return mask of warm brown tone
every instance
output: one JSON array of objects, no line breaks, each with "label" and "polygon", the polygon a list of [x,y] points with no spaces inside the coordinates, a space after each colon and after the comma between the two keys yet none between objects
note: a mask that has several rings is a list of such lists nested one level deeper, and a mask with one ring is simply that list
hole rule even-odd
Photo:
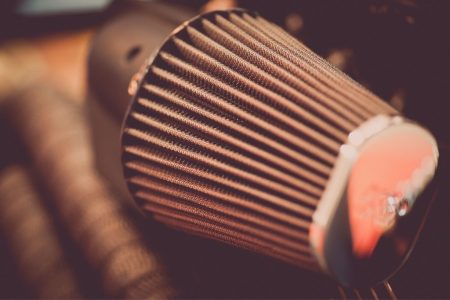
[{"label": "warm brown tone", "polygon": [[64,248],[59,239],[53,219],[36,187],[30,172],[24,166],[17,165],[1,170],[0,175],[0,231],[5,234],[10,252],[14,253],[14,259],[21,277],[24,281],[26,286],[37,298],[51,298],[55,299],[68,298],[81,298],[81,293],[75,275],[67,259]]},{"label": "warm brown tone", "polygon": [[316,262],[310,251],[308,232],[312,216],[321,197],[341,145],[346,142],[348,133],[376,114],[397,114],[394,109],[309,50],[308,48],[278,27],[258,16],[239,11],[210,14],[195,20],[173,35],[162,48],[151,65],[128,116],[123,139],[126,176],[134,196],[145,210],[152,212],[155,218],[177,228],[270,255],[310,269],[317,269]]},{"label": "warm brown tone", "polygon": [[[24,92],[4,105],[2,112],[11,119],[12,123],[30,156],[41,183],[51,198],[62,226],[94,272],[87,275],[88,280],[95,280],[108,297],[121,298],[148,298],[157,299],[168,298],[173,293],[167,282],[164,270],[157,258],[148,247],[129,213],[129,208],[115,198],[104,181],[95,170],[88,132],[81,113],[74,105],[53,89],[43,84]],[[37,266],[42,268],[45,261],[37,260],[34,265],[30,264],[23,267],[26,272]],[[16,183],[17,187],[22,186],[26,188],[26,180],[22,179],[23,183]],[[39,210],[33,208],[34,217],[39,217]],[[26,209],[17,214],[22,217],[26,216]],[[31,248],[36,240],[31,240],[26,243]],[[39,234],[44,234],[44,230],[52,230],[44,227]],[[46,245],[54,251],[59,248]],[[23,221],[21,226],[27,226],[27,222]],[[22,233],[31,234],[31,230]],[[35,237],[42,239],[45,235]],[[47,280],[45,276],[39,280]],[[21,236],[11,236],[17,239]]]}]

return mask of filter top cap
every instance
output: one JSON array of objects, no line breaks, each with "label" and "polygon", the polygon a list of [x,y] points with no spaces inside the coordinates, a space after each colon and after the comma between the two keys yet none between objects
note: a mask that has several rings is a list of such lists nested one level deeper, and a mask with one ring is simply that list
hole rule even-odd
[{"label": "filter top cap", "polygon": [[403,264],[413,247],[427,213],[427,208],[431,200],[429,184],[436,172],[438,161],[438,146],[430,133],[421,127],[400,117],[391,117],[381,115],[370,120],[349,135],[348,143],[342,147],[330,181],[313,218],[313,224],[310,231],[311,243],[322,267],[342,283],[349,286],[369,286],[388,278]]}]

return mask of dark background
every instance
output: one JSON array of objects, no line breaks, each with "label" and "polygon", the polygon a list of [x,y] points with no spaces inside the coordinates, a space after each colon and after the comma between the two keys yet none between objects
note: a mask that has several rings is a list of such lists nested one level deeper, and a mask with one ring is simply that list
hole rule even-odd
[{"label": "dark background", "polygon": [[[372,1],[244,1],[231,2],[231,4],[257,11],[264,17],[277,23],[304,42],[308,46],[401,111],[408,117],[421,123],[431,130],[438,140],[442,156],[448,156],[450,148],[450,44],[449,40],[450,20],[450,1],[410,0]],[[180,297],[187,298],[339,298],[335,285],[323,276],[303,271],[280,262],[228,246],[165,229],[132,211],[144,235],[166,235],[167,243],[156,247],[163,255],[168,263],[169,273],[173,275]],[[445,165],[439,184],[437,198],[418,244],[410,259],[404,267],[390,282],[399,298],[450,298],[450,204],[449,171]],[[83,54],[88,48],[89,39],[96,27],[110,18],[111,10],[102,8],[88,12],[30,16],[17,13],[18,1],[3,1],[0,7],[0,31],[3,47],[17,40],[30,42],[41,51],[60,46],[56,52],[64,56],[70,46],[62,46],[56,42],[47,46],[41,40],[53,36],[53,41],[63,39],[67,36],[76,36],[75,41]],[[0,238],[0,298],[35,297],[22,282],[15,269],[14,256],[8,249],[7,242]],[[16,161],[27,164],[27,154],[21,150],[21,144],[3,119],[0,123],[0,130],[2,150],[1,167]],[[88,88],[84,81],[66,84],[60,82],[59,71],[55,71],[52,82],[63,86],[78,105],[85,102],[84,95]],[[169,1],[199,11],[206,6],[206,1]],[[95,284],[84,283],[85,295],[89,297],[105,297]],[[68,257],[77,265],[84,264],[74,250]],[[81,56],[75,63],[86,65],[86,60]],[[85,67],[76,67],[78,73],[83,73]],[[51,67],[60,64],[49,59]],[[8,70],[3,70],[0,74],[7,74]],[[61,61],[71,60],[63,57]]]}]

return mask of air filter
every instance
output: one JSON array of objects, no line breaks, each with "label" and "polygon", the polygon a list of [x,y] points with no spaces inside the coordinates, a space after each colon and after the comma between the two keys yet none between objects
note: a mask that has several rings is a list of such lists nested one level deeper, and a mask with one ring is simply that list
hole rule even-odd
[{"label": "air filter", "polygon": [[330,274],[343,284],[351,286],[370,285],[385,279],[395,271],[410,251],[425,215],[428,199],[420,199],[435,173],[438,155],[436,142],[430,133],[399,115],[397,111],[325,61],[280,28],[255,14],[240,10],[208,13],[185,23],[172,33],[159,50],[134,78],[130,85],[130,91],[134,96],[123,127],[122,146],[125,175],[130,191],[140,206],[160,221],[179,229],[275,257],[302,267]]}]

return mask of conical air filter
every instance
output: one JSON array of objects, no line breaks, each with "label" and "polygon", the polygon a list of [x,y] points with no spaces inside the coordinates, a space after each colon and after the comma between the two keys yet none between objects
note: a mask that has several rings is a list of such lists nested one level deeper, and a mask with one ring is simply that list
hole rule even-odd
[{"label": "conical air filter", "polygon": [[211,12],[185,23],[174,32],[130,85],[134,98],[127,114],[123,130],[123,162],[126,179],[132,194],[143,209],[170,226],[275,257],[302,267],[329,273],[344,284],[355,286],[372,284],[389,276],[402,262],[410,250],[424,215],[427,199],[418,199],[434,175],[438,156],[436,141],[427,131],[398,115],[397,111],[329,64],[283,30],[259,16],[245,11]]}]

